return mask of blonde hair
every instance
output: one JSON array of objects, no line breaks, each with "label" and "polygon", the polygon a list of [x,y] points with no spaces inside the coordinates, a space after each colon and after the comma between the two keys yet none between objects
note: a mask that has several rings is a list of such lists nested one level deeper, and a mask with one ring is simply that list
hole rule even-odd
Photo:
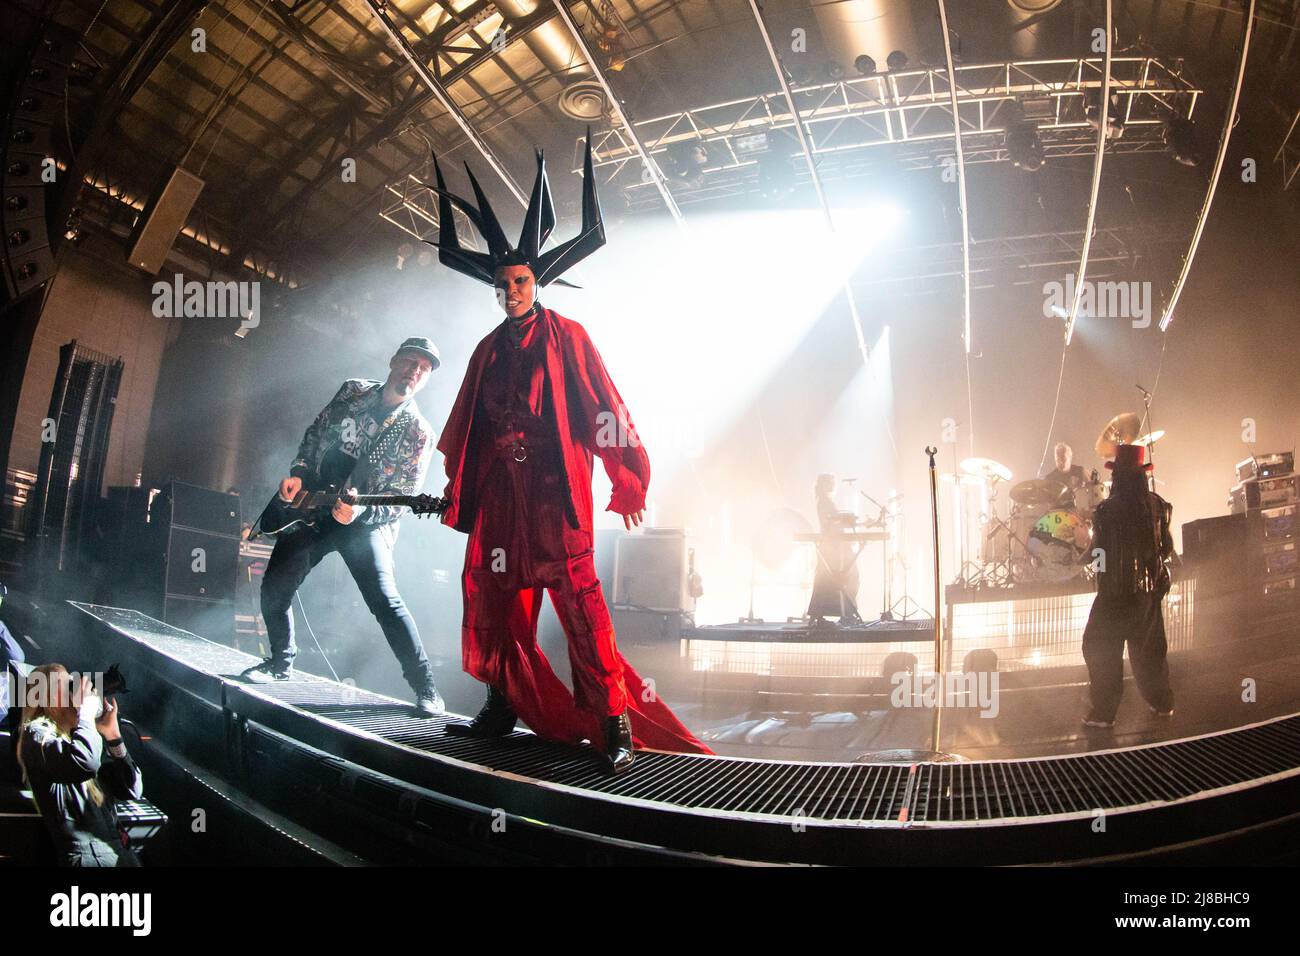
[{"label": "blonde hair", "polygon": [[[38,666],[26,677],[17,758],[25,784],[31,786],[23,755],[23,745],[29,726],[37,729],[43,735],[53,735],[70,740],[70,728],[76,726],[77,708],[71,705],[60,707],[54,706],[54,685],[62,682],[67,688],[69,703],[73,696],[70,674],[62,664],[53,663]],[[94,777],[84,783],[90,799],[99,807],[104,804],[104,793]],[[41,684],[46,686],[41,692]]]}]

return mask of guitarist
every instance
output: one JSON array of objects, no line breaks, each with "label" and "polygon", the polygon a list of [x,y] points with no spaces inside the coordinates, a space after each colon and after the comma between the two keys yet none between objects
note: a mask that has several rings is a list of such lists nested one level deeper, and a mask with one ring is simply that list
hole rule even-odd
[{"label": "guitarist", "polygon": [[261,607],[273,656],[243,673],[244,678],[259,683],[291,679],[295,653],[291,601],[305,577],[329,552],[339,552],[384,634],[416,696],[416,708],[430,717],[446,712],[413,619],[395,586],[393,556],[401,506],[365,507],[345,500],[355,494],[415,495],[423,481],[434,446],[434,433],[413,400],[441,362],[435,345],[425,337],[406,338],[392,358],[386,381],[348,379],[306,431],[289,476],[280,482],[279,498],[289,503],[304,489],[334,485],[348,490],[319,525],[279,536],[265,571],[261,591]]}]

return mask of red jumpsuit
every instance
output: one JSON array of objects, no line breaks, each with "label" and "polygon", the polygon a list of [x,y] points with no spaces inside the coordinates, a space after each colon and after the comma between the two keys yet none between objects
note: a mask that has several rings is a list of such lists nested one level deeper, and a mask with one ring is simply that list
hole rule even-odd
[{"label": "red jumpsuit", "polygon": [[[567,743],[602,740],[603,718],[628,710],[636,745],[661,750],[710,753],[680,722],[618,652],[612,622],[595,573],[593,550],[592,455],[600,456],[614,486],[610,510],[624,515],[643,509],[650,464],[597,351],[582,326],[540,307],[520,324],[507,320],[478,344],[438,446],[446,458],[448,507],[441,520],[469,534],[463,578],[463,667],[471,676],[502,691],[518,716],[540,736]],[[548,591],[567,639],[574,685],[572,695],[556,675],[537,644],[536,633],[543,589]]]}]

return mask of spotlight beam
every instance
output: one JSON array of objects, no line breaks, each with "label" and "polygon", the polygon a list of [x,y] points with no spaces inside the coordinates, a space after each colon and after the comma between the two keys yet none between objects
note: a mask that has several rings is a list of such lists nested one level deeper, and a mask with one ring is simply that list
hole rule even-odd
[{"label": "spotlight beam", "polygon": [[1105,23],[1106,37],[1103,61],[1102,84],[1100,90],[1100,104],[1097,145],[1094,160],[1090,197],[1075,290],[1065,328],[1065,347],[1070,344],[1082,297],[1097,208],[1107,133],[1109,128],[1111,61],[1113,41],[1112,10],[1112,0],[1105,0]]},{"label": "spotlight beam", "polygon": [[1200,241],[1217,188],[1235,121],[1246,68],[1256,6],[1256,0],[1249,0],[1242,38],[1241,56],[1229,106],[1226,114],[1218,152],[1203,205],[1181,271],[1159,325],[1160,332],[1166,331],[1172,320],[1174,311],[1186,282]]},{"label": "spotlight beam", "polygon": [[[817,168],[811,143],[803,118],[796,106],[791,89],[767,27],[758,0],[749,0],[749,4],[770,59],[797,134],[812,181],[829,230],[835,234],[834,218]],[[870,366],[870,350],[867,344],[860,315],[852,288],[852,275],[845,277],[843,288],[853,323],[857,343],[865,365]],[[886,420],[887,432],[896,457],[897,452],[892,429]]]}]

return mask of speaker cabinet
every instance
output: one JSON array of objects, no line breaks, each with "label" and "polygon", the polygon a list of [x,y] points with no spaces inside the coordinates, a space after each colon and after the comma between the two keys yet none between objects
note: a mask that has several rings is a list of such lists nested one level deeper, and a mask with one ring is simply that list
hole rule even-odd
[{"label": "speaker cabinet", "polygon": [[8,296],[14,298],[41,286],[54,274],[54,258],[49,239],[46,212],[46,190],[51,184],[41,175],[56,158],[56,140],[54,126],[65,106],[67,67],[43,47],[32,58],[18,83],[5,131],[3,162],[0,166],[0,176],[3,180],[3,203],[0,207],[0,217],[3,221],[4,251],[3,272]]},{"label": "speaker cabinet", "polygon": [[672,529],[646,529],[643,534],[626,536],[618,539],[612,585],[613,604],[618,607],[663,612],[685,612],[692,609],[687,583],[687,549],[685,532]]},{"label": "speaker cabinet", "polygon": [[177,166],[162,189],[152,198],[143,211],[131,238],[128,261],[153,276],[159,273],[177,237],[205,184],[203,180]]},{"label": "speaker cabinet", "polygon": [[209,532],[215,534],[238,537],[241,529],[241,502],[239,496],[173,480],[164,493],[171,506],[170,519],[172,525]]},{"label": "speaker cabinet", "polygon": [[162,620],[215,641],[233,645],[236,632],[236,599],[240,557],[240,496],[172,480],[152,504],[149,522],[153,527],[152,540],[162,547],[159,589],[162,599]]},{"label": "speaker cabinet", "polygon": [[165,576],[165,595],[170,596],[234,603],[239,560],[239,539],[172,525],[168,539]]}]

